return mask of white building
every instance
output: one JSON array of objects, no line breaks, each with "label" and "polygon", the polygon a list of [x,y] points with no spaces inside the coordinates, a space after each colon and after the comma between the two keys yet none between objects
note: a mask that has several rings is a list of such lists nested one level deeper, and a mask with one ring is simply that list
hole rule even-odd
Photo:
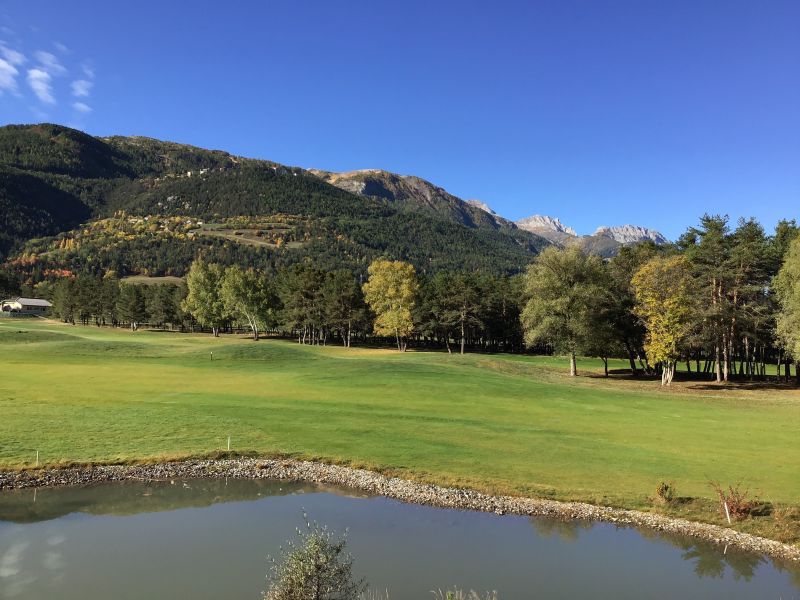
[{"label": "white building", "polygon": [[40,316],[46,314],[52,305],[49,301],[43,299],[39,299],[18,297],[18,298],[3,301],[0,304],[0,312],[24,315],[33,315]]}]

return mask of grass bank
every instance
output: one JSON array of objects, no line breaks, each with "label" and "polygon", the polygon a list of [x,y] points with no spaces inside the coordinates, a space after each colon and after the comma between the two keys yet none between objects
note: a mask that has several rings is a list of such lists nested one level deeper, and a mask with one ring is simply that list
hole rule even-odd
[{"label": "grass bank", "polygon": [[[662,480],[673,481],[683,501],[657,510],[702,521],[719,522],[708,480],[742,484],[782,510],[773,516],[743,521],[736,528],[782,540],[797,541],[798,516],[782,507],[800,505],[800,443],[800,392],[789,387],[740,388],[686,382],[665,393],[657,383],[587,377],[572,380],[564,373],[564,363],[550,358],[399,352],[379,350],[303,347],[287,341],[265,340],[256,343],[242,338],[104,329],[7,319],[0,322],[0,468],[33,466],[37,450],[42,464],[119,462],[203,455],[226,448],[229,435],[233,450],[304,457],[369,468],[409,478],[487,491],[650,510],[656,485]],[[580,366],[599,375],[601,363],[585,361]]]}]

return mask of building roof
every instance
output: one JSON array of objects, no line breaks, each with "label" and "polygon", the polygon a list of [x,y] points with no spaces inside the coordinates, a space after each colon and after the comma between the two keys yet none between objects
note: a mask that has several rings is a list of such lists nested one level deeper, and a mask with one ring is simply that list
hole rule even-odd
[{"label": "building roof", "polygon": [[34,306],[51,307],[52,305],[49,301],[42,299],[28,298],[20,297],[13,300],[24,306]]}]

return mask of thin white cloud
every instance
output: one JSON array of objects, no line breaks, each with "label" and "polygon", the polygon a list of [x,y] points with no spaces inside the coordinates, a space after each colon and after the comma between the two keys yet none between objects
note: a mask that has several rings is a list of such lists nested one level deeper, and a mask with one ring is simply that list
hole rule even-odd
[{"label": "thin white cloud", "polygon": [[26,59],[24,55],[20,52],[8,47],[5,43],[0,41],[0,53],[5,61],[13,65],[20,65],[24,63]]},{"label": "thin white cloud", "polygon": [[71,85],[72,91],[73,96],[78,97],[88,97],[93,86],[93,82],[86,80],[74,80]]},{"label": "thin white cloud", "polygon": [[9,93],[21,98],[24,92],[21,88],[25,83],[39,101],[29,105],[30,110],[40,119],[48,118],[45,112],[59,104],[57,100],[55,80],[66,75],[71,71],[76,71],[79,75],[70,81],[70,91],[73,99],[70,103],[75,115],[87,115],[94,110],[87,100],[90,96],[94,85],[95,73],[89,61],[66,66],[61,60],[68,60],[73,51],[59,41],[53,41],[54,52],[39,50],[28,56],[15,49],[14,45],[0,38],[0,96]]},{"label": "thin white cloud", "polygon": [[62,75],[66,73],[66,68],[62,65],[54,54],[43,51],[37,51],[34,56],[39,63],[40,68],[51,75],[56,76]]},{"label": "thin white cloud", "polygon": [[15,94],[17,93],[18,89],[16,78],[18,71],[11,63],[4,59],[0,59],[0,96],[5,92],[9,92]]},{"label": "thin white cloud", "polygon": [[5,553],[0,556],[0,577],[5,578],[12,577],[19,574],[21,570],[21,565],[25,552],[30,544],[27,542],[18,542],[11,545]]},{"label": "thin white cloud", "polygon": [[55,104],[56,102],[52,92],[51,76],[47,71],[37,68],[28,70],[27,77],[28,83],[31,88],[40,101],[47,104]]}]

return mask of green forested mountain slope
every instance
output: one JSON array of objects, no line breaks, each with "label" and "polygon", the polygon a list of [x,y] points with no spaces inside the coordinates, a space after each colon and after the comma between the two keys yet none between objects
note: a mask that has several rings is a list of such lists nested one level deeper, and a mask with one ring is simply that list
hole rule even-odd
[{"label": "green forested mountain slope", "polygon": [[[227,153],[140,137],[97,138],[59,125],[2,126],[0,137],[0,254],[18,260],[21,252],[27,264],[46,269],[79,268],[90,263],[96,271],[111,267],[129,272],[151,271],[181,274],[197,251],[209,251],[228,261],[285,264],[308,259],[331,265],[347,265],[358,268],[374,257],[383,255],[413,261],[420,269],[463,268],[513,272],[521,270],[547,242],[534,234],[480,219],[468,223],[448,208],[454,204],[448,197],[432,198],[429,211],[412,210],[384,198],[360,196],[335,186],[302,169],[283,166],[273,162],[236,157]],[[102,240],[83,235],[77,242],[74,228],[90,219],[111,217],[124,211],[125,215],[186,217],[217,223],[236,217],[265,218],[271,215],[293,216],[296,229],[301,222],[303,239],[287,245],[241,244],[242,229],[257,231],[246,219],[226,235],[198,235],[194,237],[150,240],[147,244],[126,234],[109,246],[107,235]],[[50,240],[28,242],[44,236],[57,236]],[[148,246],[159,259],[147,256]]]},{"label": "green forested mountain slope", "polygon": [[[448,192],[444,189],[416,176],[401,175],[377,169],[368,169],[339,173],[312,169],[310,172],[327,182],[349,192],[366,197],[380,198],[388,201],[397,207],[427,213],[471,227],[511,230],[517,229],[516,224],[468,203]],[[529,232],[518,230],[519,237],[529,236]]]}]

